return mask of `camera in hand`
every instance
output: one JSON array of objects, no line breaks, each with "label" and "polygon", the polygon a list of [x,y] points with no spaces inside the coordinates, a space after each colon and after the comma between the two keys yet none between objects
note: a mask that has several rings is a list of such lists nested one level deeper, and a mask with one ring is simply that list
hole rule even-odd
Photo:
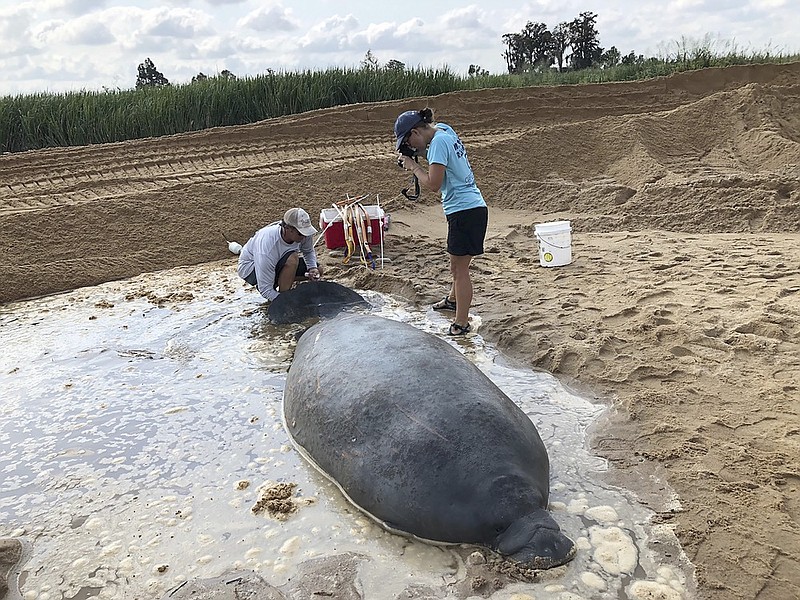
[{"label": "camera in hand", "polygon": [[415,158],[418,154],[417,149],[411,146],[407,143],[402,143],[399,148],[399,152],[403,155],[411,158]]}]

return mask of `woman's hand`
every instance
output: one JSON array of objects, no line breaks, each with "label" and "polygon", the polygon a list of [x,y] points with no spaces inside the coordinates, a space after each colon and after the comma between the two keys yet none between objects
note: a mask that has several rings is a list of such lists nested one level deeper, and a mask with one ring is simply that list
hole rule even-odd
[{"label": "woman's hand", "polygon": [[405,155],[400,154],[398,158],[398,163],[406,170],[413,172],[415,166],[419,166],[417,162],[412,158]]},{"label": "woman's hand", "polygon": [[402,166],[405,170],[410,171],[416,176],[427,175],[427,171],[417,162],[413,158],[402,155],[398,160],[399,163],[402,163]]},{"label": "woman's hand", "polygon": [[306,277],[312,281],[316,281],[320,279],[321,277],[320,271],[317,267],[313,267],[306,272]]}]

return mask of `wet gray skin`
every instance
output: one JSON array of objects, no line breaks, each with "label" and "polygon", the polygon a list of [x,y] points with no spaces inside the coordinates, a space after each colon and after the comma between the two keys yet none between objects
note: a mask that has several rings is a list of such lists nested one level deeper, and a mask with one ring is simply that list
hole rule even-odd
[{"label": "wet gray skin", "polygon": [[307,330],[298,342],[284,392],[284,421],[295,444],[320,470],[336,482],[350,500],[389,529],[433,541],[484,545],[536,569],[548,568],[568,562],[574,555],[574,543],[564,535],[547,511],[549,491],[549,461],[545,447],[531,419],[469,360],[444,340],[403,323],[373,316],[349,314],[323,321]]},{"label": "wet gray skin", "polygon": [[530,514],[516,520],[502,533],[495,540],[491,546],[500,553],[506,555],[519,562],[532,565],[535,569],[546,569],[558,566],[569,561],[574,557],[576,549],[574,543],[569,538],[562,534],[558,525],[546,510],[540,509]]},{"label": "wet gray skin", "polygon": [[359,306],[368,307],[369,303],[358,293],[346,287],[331,281],[312,281],[300,283],[292,289],[280,294],[277,298],[270,303],[268,311],[269,319],[274,323],[279,324],[298,323],[310,318],[321,317],[330,318],[343,311]]}]

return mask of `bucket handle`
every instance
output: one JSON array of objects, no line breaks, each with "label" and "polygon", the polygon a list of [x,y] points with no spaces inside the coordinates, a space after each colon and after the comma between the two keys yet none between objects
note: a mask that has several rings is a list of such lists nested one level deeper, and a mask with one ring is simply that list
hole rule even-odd
[{"label": "bucket handle", "polygon": [[562,247],[563,246],[559,246],[541,238],[538,233],[534,232],[535,237],[541,242],[555,248],[562,249],[570,249],[571,245],[566,246]]}]

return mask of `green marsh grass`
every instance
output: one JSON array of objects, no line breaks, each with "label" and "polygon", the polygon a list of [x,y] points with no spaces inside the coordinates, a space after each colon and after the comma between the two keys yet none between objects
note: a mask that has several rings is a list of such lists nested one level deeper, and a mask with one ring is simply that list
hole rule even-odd
[{"label": "green marsh grass", "polygon": [[641,80],[699,68],[761,63],[786,63],[800,60],[800,55],[772,54],[768,52],[748,54],[729,48],[727,54],[719,54],[707,44],[691,45],[684,40],[664,58],[639,59],[636,63],[576,71],[489,75],[474,77],[457,75],[448,68],[403,70],[376,68],[334,68],[322,71],[272,72],[254,77],[236,78],[215,77],[192,83],[136,90],[88,91],[57,94],[44,93],[0,97],[0,152],[15,152],[53,147],[86,145],[160,136],[215,127],[250,123],[265,119],[341,105],[426,96],[461,90]]}]

